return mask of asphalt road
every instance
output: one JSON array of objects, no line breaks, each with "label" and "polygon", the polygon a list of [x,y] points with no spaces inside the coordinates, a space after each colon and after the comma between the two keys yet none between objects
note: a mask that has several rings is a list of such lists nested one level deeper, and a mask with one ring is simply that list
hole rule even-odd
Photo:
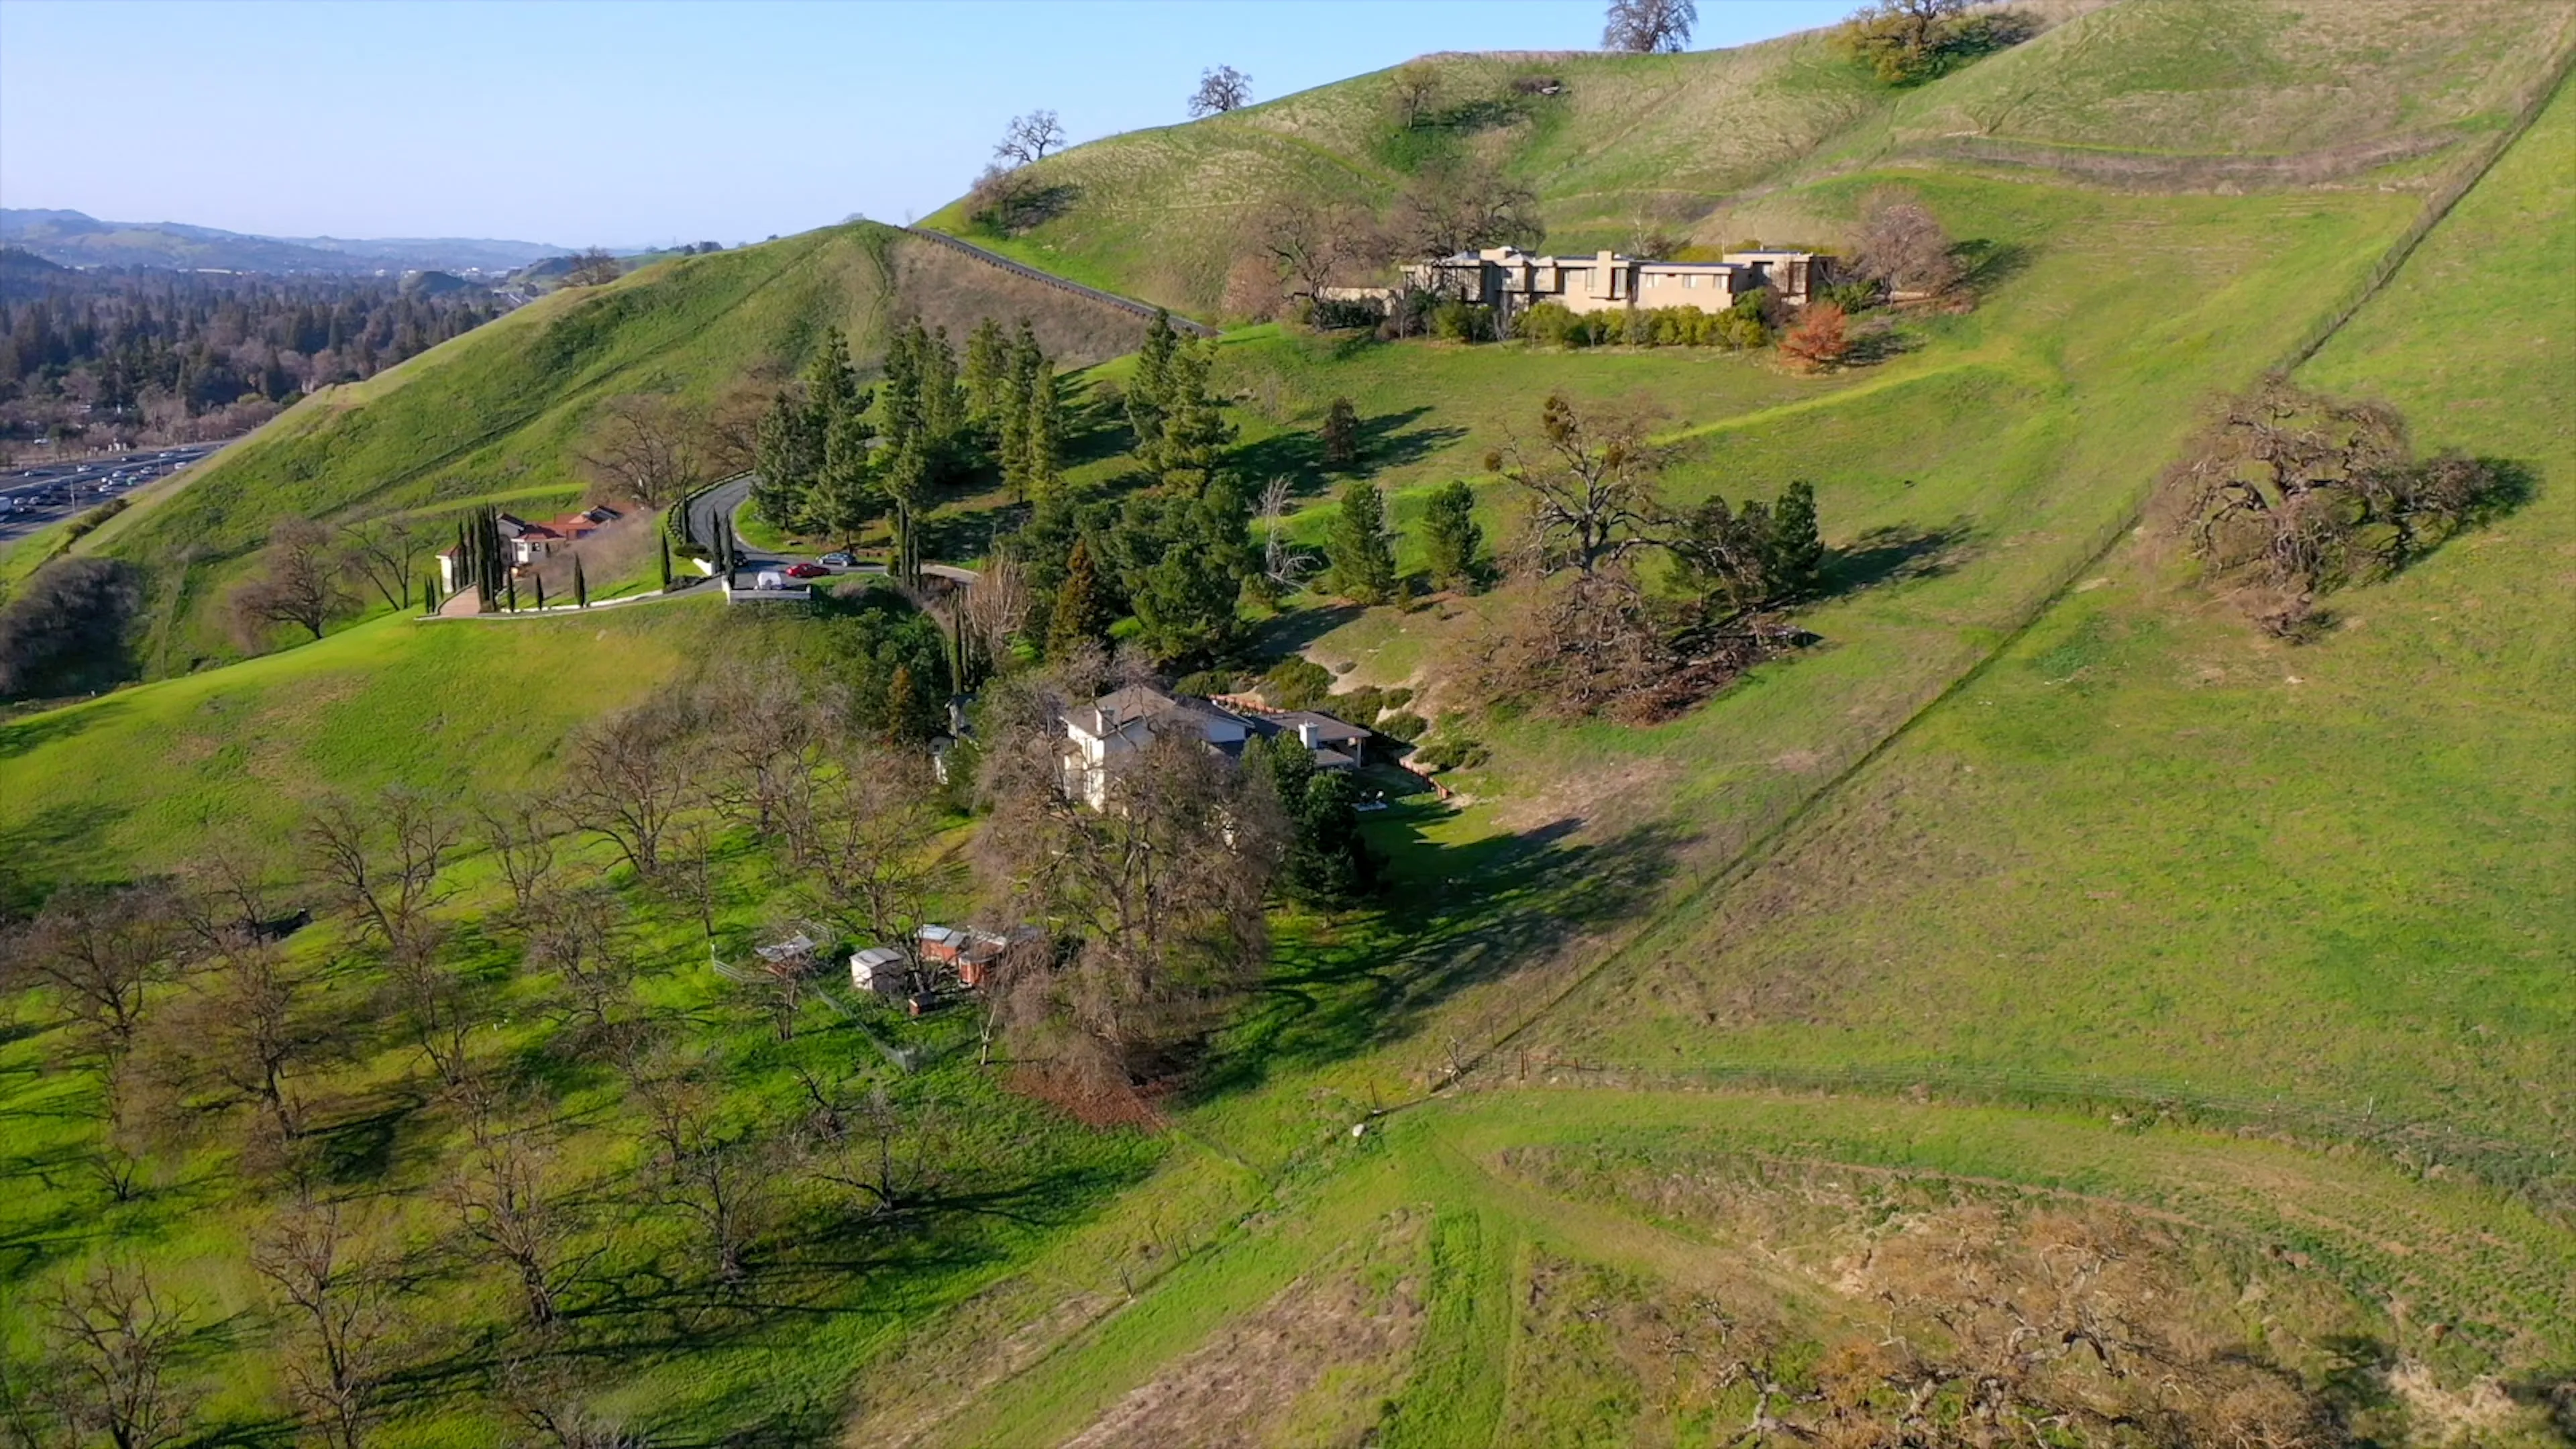
[{"label": "asphalt road", "polygon": [[[750,573],[766,568],[778,569],[798,563],[820,563],[819,559],[801,555],[785,554],[753,547],[732,529],[732,518],[747,500],[757,478],[747,474],[707,489],[690,502],[689,511],[690,536],[702,546],[711,548],[720,528],[732,534],[739,572]],[[978,576],[974,571],[956,566],[932,563],[923,565],[924,573],[972,584]],[[823,565],[834,575],[884,575],[888,569],[882,563],[860,563],[849,565]]]},{"label": "asphalt road", "polygon": [[0,544],[95,507],[110,498],[194,464],[219,449],[222,444],[197,444],[150,450],[139,450],[76,462],[64,462],[0,472]]}]

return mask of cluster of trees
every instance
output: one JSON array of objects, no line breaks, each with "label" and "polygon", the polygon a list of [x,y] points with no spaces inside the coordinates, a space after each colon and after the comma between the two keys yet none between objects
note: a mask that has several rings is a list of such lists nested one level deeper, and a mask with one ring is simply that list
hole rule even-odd
[{"label": "cluster of trees", "polygon": [[[1544,403],[1535,440],[1513,440],[1487,457],[1487,467],[1513,494],[1523,522],[1513,557],[1513,599],[1463,670],[1484,699],[1554,715],[1649,721],[1678,713],[1801,637],[1781,614],[1819,588],[1824,557],[1812,487],[1797,481],[1770,503],[1711,498],[1692,508],[1675,509],[1661,497],[1662,453],[1647,440],[1643,418],[1616,412],[1585,412],[1560,395]],[[1639,569],[1651,557],[1663,566],[1655,587]]]},{"label": "cluster of trees", "polygon": [[843,336],[831,331],[796,387],[780,392],[757,427],[752,459],[759,476],[753,505],[776,526],[850,542],[880,517],[891,524],[897,572],[910,579],[919,573],[919,522],[941,487],[987,468],[997,469],[1016,499],[1045,503],[1058,493],[1066,410],[1054,369],[1024,319],[1012,334],[987,317],[970,337],[962,369],[944,329],[926,329],[916,320],[897,331],[888,349],[883,376],[873,388],[860,385]]},{"label": "cluster of trees", "polygon": [[127,673],[125,633],[142,600],[141,573],[124,561],[90,557],[65,557],[46,563],[0,603],[0,700],[61,695],[110,683]]},{"label": "cluster of trees", "polygon": [[1769,288],[1757,288],[1738,297],[1725,311],[1712,313],[1689,307],[1641,308],[1618,312],[1575,313],[1560,303],[1548,302],[1532,307],[1515,319],[1514,332],[1519,337],[1545,345],[1580,347],[1604,345],[1655,346],[1716,346],[1739,350],[1759,348],[1771,342],[1782,308]]},{"label": "cluster of trees", "polygon": [[2387,406],[2325,398],[2274,376],[2246,396],[2227,401],[2161,481],[2164,505],[2209,578],[2234,592],[2263,629],[2285,638],[2307,638],[2325,622],[2317,603],[2323,594],[2398,571],[2460,531],[2519,503],[2529,484],[2512,465],[2448,453],[2416,458],[2402,418]]},{"label": "cluster of trees", "polygon": [[1242,641],[1239,604],[1246,586],[1261,579],[1260,559],[1249,534],[1254,504],[1247,487],[1225,464],[1235,433],[1211,387],[1212,344],[1184,341],[1158,314],[1119,399],[1143,485],[1118,498],[1079,497],[1062,487],[1030,492],[1034,508],[1025,525],[997,542],[996,553],[1024,593],[1027,613],[1018,626],[1054,660],[1106,642],[1109,625],[1132,613],[1141,625],[1135,641],[1152,660],[1169,668],[1189,668],[1223,658]]},{"label": "cluster of trees", "polygon": [[506,305],[488,290],[405,290],[393,281],[328,277],[262,277],[119,269],[66,270],[13,251],[0,262],[0,427],[10,439],[48,437],[91,444],[175,441],[192,435],[192,425],[249,400],[258,416],[325,384],[361,379],[499,316]]},{"label": "cluster of trees", "polygon": [[[1228,302],[1239,310],[1266,314],[1285,303],[1310,319],[1329,325],[1346,320],[1323,296],[1326,289],[1371,277],[1397,262],[1438,257],[1495,245],[1537,246],[1545,233],[1535,193],[1475,154],[1443,152],[1431,156],[1407,176],[1384,214],[1358,201],[1299,191],[1282,197],[1248,217],[1243,239],[1246,259],[1267,272],[1256,287],[1238,287]],[[1420,295],[1405,299],[1384,319],[1391,335],[1410,335],[1426,330],[1437,301]],[[1366,308],[1367,320],[1379,319],[1380,309]]]},{"label": "cluster of trees", "polygon": [[2033,19],[2009,10],[1976,7],[1973,0],[1877,0],[1852,14],[1833,36],[1835,46],[1873,73],[1884,85],[1909,86],[1929,81],[1994,52],[2019,44],[2038,31]]},{"label": "cluster of trees", "polygon": [[[681,922],[715,929],[729,863],[843,938],[909,943],[934,894],[956,883],[934,837],[952,822],[911,742],[937,717],[941,655],[935,628],[908,616],[834,619],[792,659],[761,657],[577,735],[560,788],[463,807],[405,790],[313,803],[289,853],[265,854],[236,842],[170,876],[129,886],[58,888],[32,918],[0,931],[0,990],[33,991],[65,1030],[55,1060],[89,1078],[98,1127],[80,1167],[111,1202],[196,1190],[199,1163],[231,1175],[254,1225],[241,1252],[268,1302],[226,1330],[267,1348],[283,1409],[318,1442],[355,1449],[422,1390],[410,1372],[429,1363],[487,1363],[496,1410],[545,1444],[542,1420],[576,1421],[574,1385],[530,1375],[526,1362],[617,1355],[637,1274],[672,1286],[672,1312],[764,1313],[746,1287],[766,1265],[879,1220],[935,1217],[948,1173],[936,1112],[900,1074],[795,1066],[794,1093],[754,1089],[704,1043],[722,1013],[672,1011],[650,979],[706,957],[665,945]],[[119,1262],[21,1298],[32,1357],[0,1362],[12,1427],[138,1444],[163,1444],[197,1418],[206,1310]],[[398,1043],[413,1053],[429,1188],[413,1194],[337,1185],[326,1146],[336,1127],[373,1112],[378,1083],[350,1084],[346,1063]],[[630,1134],[640,1153],[565,1153],[559,1084],[579,1078],[622,1084],[600,1130]],[[746,1020],[793,1026],[796,981],[753,977],[734,998]]]}]

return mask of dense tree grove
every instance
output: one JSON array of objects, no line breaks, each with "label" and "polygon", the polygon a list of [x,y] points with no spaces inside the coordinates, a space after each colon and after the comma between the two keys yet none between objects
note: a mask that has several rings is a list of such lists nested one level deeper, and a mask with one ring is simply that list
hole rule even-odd
[{"label": "dense tree grove", "polygon": [[[1652,721],[1686,709],[1799,637],[1781,615],[1819,587],[1825,558],[1811,486],[1794,482],[1772,503],[1711,497],[1692,509],[1674,509],[1660,493],[1661,452],[1648,440],[1643,419],[1608,411],[1588,412],[1555,395],[1543,405],[1537,438],[1513,441],[1488,456],[1487,466],[1513,493],[1520,520],[1511,603],[1462,669],[1486,699],[1551,714]],[[1659,584],[1639,569],[1650,558],[1666,565]]]},{"label": "dense tree grove", "polygon": [[2427,458],[2414,456],[2403,419],[2387,407],[2320,397],[2277,377],[2223,405],[2162,482],[2163,505],[2209,579],[2236,594],[2263,629],[2286,638],[2305,638],[2320,625],[2319,597],[2341,587],[2365,583],[2402,569],[2456,533],[2516,505],[2529,484],[2511,465],[2446,453]]},{"label": "dense tree grove", "polygon": [[210,428],[236,431],[241,420],[220,416],[237,404],[279,405],[325,384],[362,379],[501,315],[506,305],[487,289],[405,288],[393,279],[219,275],[136,269],[68,270],[13,250],[0,254],[0,437],[57,437],[89,443],[177,440]]}]

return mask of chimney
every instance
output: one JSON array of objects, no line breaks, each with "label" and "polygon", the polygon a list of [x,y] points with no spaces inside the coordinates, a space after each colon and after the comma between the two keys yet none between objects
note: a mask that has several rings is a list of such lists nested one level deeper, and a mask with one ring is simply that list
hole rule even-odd
[{"label": "chimney", "polygon": [[1300,744],[1311,751],[1319,747],[1318,739],[1319,727],[1311,721],[1300,721],[1296,727]]}]

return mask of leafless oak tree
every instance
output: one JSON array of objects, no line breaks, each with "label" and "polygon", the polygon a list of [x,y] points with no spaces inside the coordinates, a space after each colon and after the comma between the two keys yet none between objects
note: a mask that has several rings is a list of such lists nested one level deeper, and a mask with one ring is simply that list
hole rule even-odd
[{"label": "leafless oak tree", "polygon": [[378,945],[393,951],[426,950],[431,924],[427,913],[446,897],[439,878],[458,840],[457,824],[445,809],[419,793],[397,785],[386,789],[362,807],[340,798],[328,799],[312,813],[304,834],[313,869],[332,888],[338,903]]},{"label": "leafless oak tree", "polygon": [[341,1204],[304,1201],[282,1214],[255,1240],[250,1261],[293,1326],[294,1347],[285,1367],[294,1402],[329,1449],[360,1449],[367,1428],[379,1411],[394,1319],[392,1287],[380,1270],[366,1260],[362,1240],[348,1211]]},{"label": "leafless oak tree", "polygon": [[5,979],[12,988],[38,983],[50,989],[62,1014],[82,1029],[103,1056],[118,1060],[131,1050],[151,985],[163,977],[179,950],[182,938],[177,898],[167,887],[147,885],[115,890],[74,886],[57,891],[34,920],[1,945],[8,971]]},{"label": "leafless oak tree", "polygon": [[1097,811],[1065,791],[1055,746],[1054,709],[1034,690],[1022,700],[1000,701],[982,787],[992,811],[975,844],[989,893],[1009,919],[1042,921],[1076,944],[1065,964],[1026,972],[1013,990],[1042,1011],[1018,1017],[1023,1024],[1070,1027],[1060,1057],[1095,1089],[1124,1088],[1128,1076],[1151,1065],[1163,1049],[1198,1034],[1268,956],[1262,899],[1282,848],[1282,824],[1267,793],[1250,788],[1231,763],[1205,749],[1194,735],[1159,737],[1109,778],[1107,808]]},{"label": "leafless oak tree", "polygon": [[1039,109],[1012,119],[995,151],[995,157],[1016,166],[1032,164],[1064,145],[1067,133],[1052,109]]},{"label": "leafless oak tree", "polygon": [[486,1119],[477,1119],[474,1144],[442,1193],[465,1235],[514,1282],[529,1326],[542,1332],[553,1327],[561,1318],[564,1296],[587,1260],[573,1249],[575,1223],[552,1188],[552,1157],[521,1134],[500,1131]]},{"label": "leafless oak tree", "polygon": [[1893,295],[1938,296],[1958,285],[1962,274],[1951,240],[1927,205],[1909,193],[1896,188],[1881,188],[1866,197],[1853,245],[1854,263],[1859,276],[1883,284]]},{"label": "leafless oak tree", "polygon": [[1222,65],[1204,71],[1198,86],[1189,103],[1189,115],[1201,117],[1228,112],[1249,104],[1251,99],[1251,78],[1230,65]]},{"label": "leafless oak tree", "polygon": [[514,908],[524,915],[557,864],[554,839],[562,825],[552,810],[544,804],[521,799],[483,804],[476,809],[482,840],[512,892]]},{"label": "leafless oak tree", "polygon": [[813,908],[851,933],[912,952],[917,951],[916,929],[926,918],[931,896],[951,879],[952,867],[933,848],[942,823],[926,768],[914,754],[855,746],[844,749],[819,777],[811,797],[792,825],[798,858],[805,863]]},{"label": "leafless oak tree", "polygon": [[1360,208],[1309,193],[1281,198],[1258,214],[1249,233],[1259,252],[1269,260],[1292,295],[1314,298],[1356,268],[1382,261],[1386,243],[1369,214]]},{"label": "leafless oak tree", "polygon": [[1694,0],[1612,0],[1607,12],[1602,42],[1604,49],[1642,54],[1679,52],[1686,47],[1698,18]]},{"label": "leafless oak tree", "polygon": [[1661,457],[1647,440],[1641,418],[1613,412],[1586,414],[1561,394],[1552,394],[1542,406],[1540,432],[1534,445],[1513,437],[1485,458],[1486,468],[1519,488],[1528,515],[1522,548],[1526,564],[1540,575],[1570,567],[1589,577],[1608,563],[1653,545],[1663,516],[1655,482]]},{"label": "leafless oak tree", "polygon": [[577,287],[601,286],[616,281],[622,274],[622,265],[615,256],[602,248],[594,247],[575,254],[570,259],[572,266],[565,276],[563,285]]},{"label": "leafless oak tree", "polygon": [[688,701],[674,699],[653,702],[624,711],[585,730],[577,739],[567,803],[576,824],[610,841],[641,876],[659,873],[661,840],[692,795],[691,772],[700,719]]},{"label": "leafless oak tree", "polygon": [[711,453],[707,421],[695,408],[679,398],[655,394],[632,394],[609,400],[596,418],[581,457],[606,490],[649,508],[666,507],[690,490],[718,475]]},{"label": "leafless oak tree", "polygon": [[1472,158],[1446,159],[1427,165],[1407,182],[1398,197],[1388,229],[1403,253],[1424,258],[1445,256],[1500,244],[1533,246],[1544,233],[1534,191],[1501,175],[1491,164]]},{"label": "leafless oak tree", "polygon": [[55,1411],[80,1435],[103,1435],[117,1449],[154,1449],[177,1442],[186,1432],[196,1397],[176,1380],[177,1357],[188,1330],[185,1314],[162,1301],[142,1270],[102,1265],[77,1284],[64,1284],[51,1295],[47,1325],[48,1350],[62,1377],[52,1386]]},{"label": "leafless oak tree", "polygon": [[339,527],[344,570],[374,589],[390,609],[400,611],[418,602],[414,569],[425,541],[408,520],[396,517],[375,517],[344,523]]},{"label": "leafless oak tree", "polygon": [[611,893],[595,883],[558,885],[536,895],[524,919],[530,965],[557,975],[572,998],[575,1014],[591,1033],[606,1033],[613,1027],[612,1013],[623,1000],[635,968],[625,936],[623,911]]},{"label": "leafless oak tree", "polygon": [[336,564],[330,555],[329,537],[319,524],[297,516],[277,520],[260,560],[258,574],[235,588],[230,601],[247,648],[276,624],[293,624],[320,640],[330,619],[345,605]]}]

